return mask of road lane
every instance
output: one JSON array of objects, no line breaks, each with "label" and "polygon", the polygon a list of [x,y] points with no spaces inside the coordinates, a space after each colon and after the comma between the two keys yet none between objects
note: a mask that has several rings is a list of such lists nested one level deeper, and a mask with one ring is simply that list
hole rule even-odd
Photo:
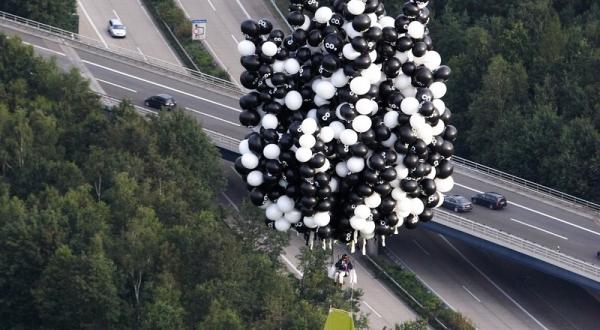
[{"label": "road lane", "polygon": [[[136,52],[142,56],[149,56],[155,58],[174,64],[181,65],[181,63],[151,19],[148,12],[139,0],[78,0],[78,12],[80,16],[80,34],[90,38],[103,41],[109,48],[123,48],[132,52]],[[108,20],[114,18],[119,18],[127,28],[127,38],[119,39],[112,38],[108,32]]]}]

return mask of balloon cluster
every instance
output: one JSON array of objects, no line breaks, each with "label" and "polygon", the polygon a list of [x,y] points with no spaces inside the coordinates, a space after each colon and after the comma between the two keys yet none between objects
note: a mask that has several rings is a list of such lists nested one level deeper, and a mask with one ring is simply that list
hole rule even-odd
[{"label": "balloon cluster", "polygon": [[240,123],[252,130],[239,145],[240,156],[234,166],[247,183],[252,203],[265,209],[267,224],[282,232],[294,227],[298,232],[313,233],[322,239],[333,238],[347,243],[395,233],[398,227],[415,228],[418,222],[432,220],[433,210],[443,202],[443,193],[452,189],[453,184],[451,163],[457,131],[450,123],[451,112],[441,99],[446,92],[445,82],[450,74],[450,68],[441,64],[441,57],[433,48],[427,25],[430,13],[426,1],[410,0],[404,4],[403,13],[395,18],[387,17],[382,0],[292,0],[287,20],[294,30],[288,37],[266,20],[242,22],[241,29],[246,38],[237,45],[244,69],[239,82],[251,92],[240,98]]}]

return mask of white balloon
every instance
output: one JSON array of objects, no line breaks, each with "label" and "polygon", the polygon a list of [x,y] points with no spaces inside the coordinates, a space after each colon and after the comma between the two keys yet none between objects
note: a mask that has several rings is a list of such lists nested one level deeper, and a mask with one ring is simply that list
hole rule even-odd
[{"label": "white balloon", "polygon": [[303,120],[300,127],[301,129],[304,134],[312,134],[317,130],[318,126],[316,120],[311,118],[307,118]]},{"label": "white balloon", "polygon": [[383,146],[390,148],[392,148],[395,143],[396,142],[398,138],[396,134],[395,133],[391,133],[389,138],[388,139],[381,142]]},{"label": "white balloon", "polygon": [[262,118],[261,123],[261,125],[266,129],[273,129],[277,128],[278,124],[278,120],[275,114],[267,114]]},{"label": "white balloon", "polygon": [[242,157],[241,162],[244,167],[248,169],[253,169],[257,167],[259,163],[259,161],[258,157],[254,154],[250,152],[242,154]]},{"label": "white balloon", "polygon": [[442,82],[437,81],[439,82],[433,82],[429,87],[429,88],[433,95],[434,99],[438,99],[443,97],[446,93],[447,89],[446,85]]},{"label": "white balloon", "polygon": [[297,223],[302,217],[302,216],[301,212],[295,209],[293,209],[290,211],[285,213],[284,215],[284,219],[290,223]]},{"label": "white balloon", "polygon": [[436,168],[432,166],[431,169],[431,171],[426,176],[426,178],[433,179],[435,179],[436,175]]},{"label": "white balloon", "polygon": [[379,206],[381,203],[381,196],[377,193],[373,193],[373,194],[369,196],[364,199],[366,205],[371,208],[375,208]]},{"label": "white balloon", "polygon": [[269,144],[263,148],[263,155],[268,159],[276,159],[279,157],[280,153],[280,149],[278,145],[276,144]]},{"label": "white balloon", "polygon": [[331,164],[328,159],[325,159],[325,162],[323,166],[317,169],[316,168],[316,172],[320,173],[325,172],[330,169],[331,165]]},{"label": "white balloon", "polygon": [[345,177],[349,174],[348,172],[349,170],[345,162],[342,161],[342,162],[337,163],[336,167],[335,168],[336,174],[340,177]]},{"label": "white balloon", "polygon": [[240,141],[238,149],[240,154],[244,154],[249,153],[251,152],[249,148],[248,141],[248,139],[245,139]]},{"label": "white balloon", "polygon": [[373,233],[375,229],[375,225],[374,221],[366,221],[366,223],[362,230],[361,229],[361,234],[368,235]]},{"label": "white balloon", "polygon": [[287,195],[283,195],[278,198],[276,203],[279,209],[283,212],[291,212],[294,208],[294,200],[288,196]]},{"label": "white balloon", "polygon": [[310,110],[309,110],[306,116],[306,118],[308,118],[312,119],[316,121],[317,119],[317,109],[312,109]]},{"label": "white balloon", "polygon": [[412,114],[409,120],[410,125],[418,131],[419,127],[424,126],[422,125],[427,125],[425,119],[422,115],[418,113],[413,113],[415,114]]},{"label": "white balloon", "polygon": [[394,56],[395,57],[403,64],[408,61],[408,56],[406,52],[400,52],[398,50]]},{"label": "white balloon", "polygon": [[371,211],[369,207],[363,204],[356,206],[356,208],[354,210],[354,215],[361,218],[366,219],[371,215]]},{"label": "white balloon", "polygon": [[414,39],[422,39],[424,35],[425,29],[424,25],[421,22],[417,21],[413,21],[408,25],[407,30],[407,32],[410,37]]},{"label": "white balloon", "polygon": [[392,17],[388,16],[384,16],[380,18],[378,22],[382,29],[386,27],[395,27],[395,19]]},{"label": "white balloon", "polygon": [[327,143],[333,140],[335,134],[333,129],[331,127],[327,126],[321,128],[319,133],[318,135],[319,139],[325,143]]},{"label": "white balloon", "polygon": [[318,96],[328,100],[332,98],[335,94],[336,90],[335,86],[329,81],[323,80],[316,84],[316,88],[315,92]]},{"label": "white balloon", "polygon": [[355,50],[350,43],[347,43],[342,49],[342,53],[345,58],[351,61],[352,61],[359,57],[360,55],[360,53]]},{"label": "white balloon", "polygon": [[276,221],[274,225],[276,230],[280,231],[281,232],[285,232],[290,229],[291,225],[289,222],[284,219],[280,219]]},{"label": "white balloon", "polygon": [[335,178],[331,178],[329,182],[329,187],[330,187],[332,192],[337,192],[339,185],[339,183],[337,179]]},{"label": "white balloon", "polygon": [[330,20],[333,15],[333,11],[328,7],[324,6],[317,9],[314,17],[317,22],[322,24],[326,23]]},{"label": "white balloon", "polygon": [[398,188],[394,188],[392,191],[391,195],[394,200],[398,201],[403,199],[406,198],[407,195],[406,194],[402,189]]},{"label": "white balloon", "polygon": [[239,52],[241,56],[245,56],[254,55],[256,50],[256,48],[255,44],[251,41],[247,40],[242,40],[238,45],[238,52]]},{"label": "white balloon", "polygon": [[[421,124],[423,125],[417,127],[416,130],[416,134],[418,138],[422,140],[428,145],[432,143],[434,134],[433,133],[433,129],[429,124],[425,123]],[[442,122],[441,119],[440,122]]]},{"label": "white balloon", "polygon": [[438,68],[441,64],[441,57],[439,53],[435,51],[429,51],[423,56],[424,58],[423,64],[432,71]]},{"label": "white balloon", "polygon": [[410,212],[412,209],[412,198],[403,198],[399,200],[397,202],[396,208],[401,212]]},{"label": "white balloon", "polygon": [[385,126],[386,126],[391,129],[395,128],[398,124],[398,120],[399,114],[397,111],[388,111],[384,116],[383,121]]},{"label": "white balloon", "polygon": [[375,237],[375,233],[373,232],[366,233],[365,231],[360,231],[359,234],[359,238],[362,239],[369,240]]},{"label": "white balloon", "polygon": [[270,200],[265,200],[261,206],[258,207],[265,210],[269,207],[269,206],[273,204]]},{"label": "white balloon", "polygon": [[402,179],[406,178],[408,176],[409,172],[408,168],[406,168],[400,161],[400,164],[395,167],[395,169],[397,174],[397,178]]},{"label": "white balloon", "polygon": [[394,188],[399,188],[400,186],[400,179],[397,178],[389,182],[390,186]]},{"label": "white balloon", "polygon": [[296,151],[295,156],[298,161],[303,163],[309,161],[312,157],[312,152],[309,148],[301,147]]},{"label": "white balloon", "polygon": [[411,201],[412,206],[411,211],[412,214],[417,215],[421,214],[424,210],[425,205],[424,204],[422,200],[418,198],[413,198]]},{"label": "white balloon", "polygon": [[299,143],[302,148],[306,148],[310,149],[311,148],[315,145],[316,141],[315,137],[313,135],[307,134],[302,134],[299,139]]},{"label": "white balloon", "polygon": [[357,101],[355,105],[356,110],[359,114],[366,115],[370,114],[374,111],[374,106],[371,99],[362,98]]},{"label": "white balloon", "polygon": [[315,213],[314,218],[313,216],[315,224],[320,227],[323,227],[328,225],[330,221],[330,217],[329,213],[325,212],[317,212],[319,213]]},{"label": "white balloon", "polygon": [[252,186],[260,186],[263,182],[264,181],[263,177],[263,173],[257,170],[250,172],[247,176],[247,183]]},{"label": "white balloon", "polygon": [[280,209],[277,204],[273,203],[268,207],[267,208],[265,212],[267,218],[274,221],[282,218],[283,214],[283,213]]},{"label": "white balloon", "polygon": [[436,125],[432,127],[432,132],[430,133],[434,136],[436,136],[441,134],[444,132],[445,126],[444,122],[441,120],[440,119]]},{"label": "white balloon", "polygon": [[434,207],[441,207],[444,201],[444,196],[441,192],[437,191],[436,192],[437,196],[438,194],[438,200],[439,198],[438,204]]},{"label": "white balloon", "polygon": [[452,176],[442,179],[441,178],[437,178],[434,180],[436,185],[437,191],[444,193],[448,192],[453,189],[454,184],[454,180]]},{"label": "white balloon", "polygon": [[355,230],[359,230],[359,231],[366,227],[367,220],[366,219],[355,216],[354,216],[350,218],[350,223],[351,227]]},{"label": "white balloon", "polygon": [[313,100],[316,106],[318,107],[325,104],[329,104],[330,103],[329,100],[323,98],[318,95],[315,95]]},{"label": "white balloon", "polygon": [[298,91],[292,90],[286,94],[285,99],[285,104],[287,108],[293,111],[300,109],[302,105],[303,101],[301,94]]},{"label": "white balloon", "polygon": [[284,69],[289,75],[293,75],[299,72],[300,66],[299,62],[294,58],[290,58],[284,61]]},{"label": "white balloon", "polygon": [[357,95],[363,95],[367,93],[369,91],[370,87],[370,83],[368,79],[364,77],[360,76],[353,78],[350,82],[350,87],[351,91]]},{"label": "white balloon", "polygon": [[277,55],[276,54],[278,50],[277,46],[274,42],[268,41],[267,40],[261,47],[262,53],[267,56],[272,57],[272,56]]},{"label": "white balloon", "polygon": [[349,79],[345,74],[343,70],[344,69],[338,69],[333,73],[331,78],[331,82],[335,87],[339,88],[344,86],[348,84]]},{"label": "white balloon", "polygon": [[344,145],[348,145],[348,146],[352,145],[356,143],[358,139],[358,135],[357,134],[354,130],[350,129],[345,129],[341,132],[340,136],[340,140]]},{"label": "white balloon", "polygon": [[363,1],[357,0],[350,0],[347,5],[347,11],[353,15],[359,15],[363,13],[365,9],[365,4]]},{"label": "white balloon", "polygon": [[333,129],[334,133],[334,138],[339,139],[341,134],[345,129],[345,125],[342,123],[338,121],[334,121],[329,124],[329,127]]},{"label": "white balloon", "polygon": [[273,66],[273,72],[275,73],[284,72],[285,68],[285,62],[283,61],[277,60],[273,63],[272,68]]},{"label": "white balloon", "polygon": [[360,36],[363,34],[360,32],[355,30],[353,27],[351,22],[348,22],[344,24],[343,23],[342,28],[346,33],[348,37],[348,38],[352,39],[358,36]]},{"label": "white balloon", "polygon": [[316,228],[317,226],[317,224],[315,222],[313,217],[304,217],[303,220],[304,225],[309,228]]},{"label": "white balloon", "polygon": [[440,115],[442,115],[446,109],[445,104],[441,99],[434,99],[432,102],[434,106],[438,111]]},{"label": "white balloon", "polygon": [[353,130],[359,133],[362,133],[367,131],[371,128],[372,122],[370,117],[365,115],[360,115],[356,117],[355,117],[353,121],[352,122],[352,126]]},{"label": "white balloon", "polygon": [[354,156],[356,157],[350,157],[347,161],[347,167],[350,172],[355,173],[361,172],[364,168],[365,166],[365,162],[363,158],[362,157],[358,157]]},{"label": "white balloon", "polygon": [[416,98],[412,97],[407,97],[402,100],[401,105],[401,110],[404,114],[408,115],[412,115],[416,113],[418,111],[419,107],[419,102]]},{"label": "white balloon", "polygon": [[418,91],[414,86],[410,86],[402,90],[401,91],[402,95],[405,97],[416,97],[416,95]]},{"label": "white balloon", "polygon": [[299,28],[306,31],[310,28],[311,18],[306,15],[304,15],[304,22]]}]

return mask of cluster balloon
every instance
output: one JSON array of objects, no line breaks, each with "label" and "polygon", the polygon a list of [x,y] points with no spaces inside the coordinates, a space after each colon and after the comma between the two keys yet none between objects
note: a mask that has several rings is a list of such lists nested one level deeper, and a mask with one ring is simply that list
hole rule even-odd
[{"label": "cluster balloon", "polygon": [[427,26],[429,19],[428,1],[409,0],[404,5],[402,14],[395,18],[387,16],[382,0],[292,0],[287,20],[294,30],[288,37],[266,20],[242,22],[241,29],[246,38],[237,45],[244,71],[239,80],[249,93],[240,98],[240,123],[252,130],[239,145],[240,156],[234,166],[247,184],[252,203],[264,209],[267,224],[281,232],[292,228],[323,240],[334,239],[347,243],[390,235],[403,226],[410,229],[433,218],[433,209],[441,205],[444,193],[452,189],[452,158],[457,131],[450,123],[451,112],[441,99],[446,93],[446,82],[452,70],[441,63],[441,56],[434,50]]}]

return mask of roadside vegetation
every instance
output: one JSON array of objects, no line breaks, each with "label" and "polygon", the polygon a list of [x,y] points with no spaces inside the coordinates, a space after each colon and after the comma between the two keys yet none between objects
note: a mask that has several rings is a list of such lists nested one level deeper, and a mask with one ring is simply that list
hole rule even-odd
[{"label": "roadside vegetation", "polygon": [[[76,70],[63,73],[54,63],[35,56],[31,47],[22,45],[19,40],[0,35],[0,230],[0,324],[2,329],[78,329],[83,328],[130,329],[321,329],[330,305],[350,310],[349,291],[335,290],[315,252],[303,255],[304,281],[299,281],[288,274],[276,259],[287,237],[260,241],[266,235],[280,235],[266,229],[255,207],[245,212],[243,217],[248,223],[241,232],[229,229],[222,220],[229,215],[219,208],[216,198],[225,184],[218,152],[196,122],[178,110],[146,118],[139,116],[130,104],[125,103],[113,108],[105,108]],[[359,312],[355,299],[353,310]]]},{"label": "roadside vegetation", "polygon": [[77,6],[76,0],[49,0],[45,1],[35,0],[2,0],[0,3],[0,10],[9,13],[63,29],[74,32],[78,32],[78,18],[76,10]]},{"label": "roadside vegetation", "polygon": [[[194,66],[183,53],[179,45],[181,44],[192,60],[198,67],[201,72],[227,80],[231,80],[229,76],[215,61],[211,55],[204,47],[201,42],[192,40],[192,27],[191,22],[186,16],[182,9],[178,6],[174,0],[142,0],[153,16],[158,27],[161,29],[174,50],[178,53],[180,58],[186,65],[189,69],[194,69]],[[173,35],[167,30],[170,29]],[[174,35],[177,40],[172,36]]]}]

